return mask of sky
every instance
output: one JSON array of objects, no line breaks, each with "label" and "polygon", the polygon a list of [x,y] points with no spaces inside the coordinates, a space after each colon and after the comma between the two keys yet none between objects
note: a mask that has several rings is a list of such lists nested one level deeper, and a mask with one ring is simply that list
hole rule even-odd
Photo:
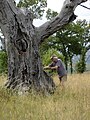
[{"label": "sky", "polygon": [[[84,20],[82,19],[86,19],[89,23],[90,19],[90,10],[84,8],[80,6],[78,6],[75,10],[75,12],[74,13],[78,16],[76,20],[79,19]],[[49,8],[53,10],[53,11],[57,11],[59,13],[63,5],[63,2],[66,0],[47,0],[47,10]],[[39,26],[45,22],[47,21],[45,17],[44,16],[42,20],[34,20],[34,23],[33,24],[38,27]],[[89,0],[86,2],[82,4],[90,8],[90,0]],[[17,2],[20,0],[16,0]]]}]

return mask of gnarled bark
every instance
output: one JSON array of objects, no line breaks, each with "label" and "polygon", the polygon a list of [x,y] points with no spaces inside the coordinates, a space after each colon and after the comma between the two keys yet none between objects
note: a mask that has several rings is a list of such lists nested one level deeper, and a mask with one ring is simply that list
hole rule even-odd
[{"label": "gnarled bark", "polygon": [[26,10],[24,13],[18,8],[15,5],[14,1],[12,0],[0,0],[0,26],[6,39],[7,50],[8,56],[8,81],[7,86],[8,88],[19,89],[23,89],[27,90],[31,88],[31,87],[36,89],[38,91],[43,90],[48,92],[53,91],[53,90],[55,87],[55,85],[51,77],[47,75],[47,74],[43,69],[39,53],[39,43],[40,45],[42,41],[50,35],[52,34],[63,27],[63,26],[67,24],[76,18],[76,17],[73,12],[77,5],[83,2],[88,1],[86,0],[72,0],[74,1],[67,0],[65,1],[62,9],[59,15],[50,21],[47,22],[41,26],[37,28],[32,24],[32,18],[30,12]]}]

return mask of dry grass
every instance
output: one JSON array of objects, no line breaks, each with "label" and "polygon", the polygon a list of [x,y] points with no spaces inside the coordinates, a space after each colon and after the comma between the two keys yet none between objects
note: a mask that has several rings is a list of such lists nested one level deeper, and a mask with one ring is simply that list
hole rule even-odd
[{"label": "dry grass", "polygon": [[[0,120],[90,120],[90,74],[81,74],[83,75],[77,74],[73,74],[75,75],[69,75],[66,83],[66,87],[65,91],[61,91],[61,89],[59,85],[59,81],[57,77],[54,77],[54,80],[57,86],[57,88],[54,94],[55,95],[47,96],[37,95],[33,94],[20,96],[14,95],[10,92],[5,90],[5,89],[0,88]],[[5,81],[5,78],[2,76],[0,79],[0,85],[3,85],[3,81]]]}]

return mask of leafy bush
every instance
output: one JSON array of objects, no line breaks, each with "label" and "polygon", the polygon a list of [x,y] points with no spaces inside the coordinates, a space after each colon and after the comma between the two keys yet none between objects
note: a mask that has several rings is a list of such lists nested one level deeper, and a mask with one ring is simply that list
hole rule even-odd
[{"label": "leafy bush", "polygon": [[77,73],[83,73],[86,69],[86,65],[85,61],[79,61],[76,65],[76,69]]},{"label": "leafy bush", "polygon": [[2,51],[0,51],[0,73],[6,72],[5,73],[7,72],[7,56],[6,52]]}]

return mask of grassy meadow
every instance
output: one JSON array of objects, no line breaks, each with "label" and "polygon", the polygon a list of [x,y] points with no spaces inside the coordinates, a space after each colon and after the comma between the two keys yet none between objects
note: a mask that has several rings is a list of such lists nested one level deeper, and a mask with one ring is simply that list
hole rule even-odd
[{"label": "grassy meadow", "polygon": [[2,75],[0,78],[0,120],[90,120],[90,74],[86,73],[82,74],[78,74],[68,75],[68,79],[65,85],[66,86],[65,91],[62,91],[60,86],[59,83],[58,77],[56,75],[54,78],[55,83],[57,87],[55,93],[52,95],[46,96],[31,94],[24,95],[20,96],[13,94],[13,93],[6,90],[2,87],[4,85],[6,78],[6,77]]}]

